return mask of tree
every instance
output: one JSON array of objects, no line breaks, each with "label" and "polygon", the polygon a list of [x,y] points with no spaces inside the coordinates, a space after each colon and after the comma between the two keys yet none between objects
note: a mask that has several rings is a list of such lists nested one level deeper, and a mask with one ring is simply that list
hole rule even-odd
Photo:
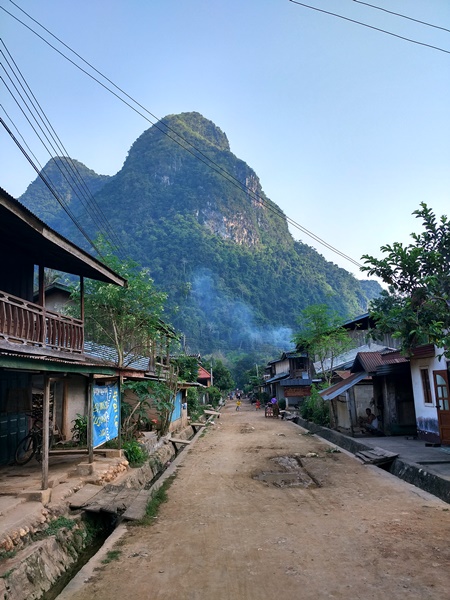
[{"label": "tree", "polygon": [[298,320],[300,327],[300,332],[294,336],[294,341],[297,347],[307,350],[311,357],[320,363],[321,370],[328,387],[331,383],[332,374],[336,358],[351,348],[352,341],[347,331],[342,328],[342,320],[340,316],[326,305],[322,304],[318,304],[310,306],[303,310]]},{"label": "tree", "polygon": [[380,278],[388,285],[388,290],[371,303],[371,311],[377,323],[377,328],[382,332],[392,333],[394,337],[400,338],[403,352],[409,355],[415,346],[431,343],[442,349],[445,356],[450,357],[450,223],[445,215],[437,220],[433,212],[425,203],[421,203],[421,208],[411,213],[422,220],[424,231],[418,234],[412,233],[413,243],[406,245],[399,243],[382,246],[381,250],[386,257],[379,259],[365,254],[362,258],[367,265],[361,269]]},{"label": "tree", "polygon": [[213,380],[214,386],[223,392],[231,390],[234,386],[234,382],[231,375],[229,369],[225,366],[221,360],[213,360]]},{"label": "tree", "polygon": [[114,347],[117,353],[117,365],[121,367],[129,364],[136,355],[150,356],[152,346],[159,337],[165,335],[165,328],[162,323],[161,318],[166,294],[157,291],[147,269],[139,267],[134,261],[128,260],[121,261],[110,252],[105,250],[102,261],[128,281],[127,288],[92,280],[86,280],[85,293],[85,325],[86,333],[93,341]]},{"label": "tree", "polygon": [[197,357],[184,354],[181,354],[175,358],[173,358],[171,362],[177,367],[179,379],[186,382],[196,382],[198,378],[198,374],[199,366]]},{"label": "tree", "polygon": [[174,365],[170,365],[169,370],[164,377],[157,381],[127,381],[124,385],[124,387],[133,391],[137,397],[137,401],[134,407],[124,420],[123,427],[124,432],[129,436],[130,431],[134,434],[139,428],[141,418],[148,420],[148,409],[155,409],[158,415],[158,427],[160,436],[166,435],[169,429],[171,419],[175,405],[176,396],[179,390],[179,383],[178,372]]}]

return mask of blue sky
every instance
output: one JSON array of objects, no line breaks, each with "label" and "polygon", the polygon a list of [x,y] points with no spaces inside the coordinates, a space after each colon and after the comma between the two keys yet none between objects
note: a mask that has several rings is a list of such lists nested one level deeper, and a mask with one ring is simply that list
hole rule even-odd
[{"label": "blue sky", "polygon": [[[157,116],[197,110],[227,133],[232,151],[255,170],[267,195],[282,208],[285,214],[359,262],[363,253],[378,255],[381,244],[407,240],[420,226],[411,213],[425,200],[439,215],[448,213],[450,186],[450,54],[414,44],[281,0],[78,0],[74,3],[66,0],[17,0],[17,4]],[[151,125],[88,78],[11,17],[0,11],[1,36],[71,156],[101,174],[114,174],[121,168],[132,142]],[[309,0],[308,4],[450,51],[450,33],[402,19],[349,0]],[[0,130],[0,186],[18,197],[36,175],[4,130]],[[371,0],[372,4],[450,29],[450,2],[446,0]],[[1,81],[0,102],[43,165],[50,158],[30,130]],[[361,277],[355,266],[317,244],[300,231],[292,230],[293,236],[315,247],[328,259]],[[0,0],[0,5],[38,30],[9,0]]]}]

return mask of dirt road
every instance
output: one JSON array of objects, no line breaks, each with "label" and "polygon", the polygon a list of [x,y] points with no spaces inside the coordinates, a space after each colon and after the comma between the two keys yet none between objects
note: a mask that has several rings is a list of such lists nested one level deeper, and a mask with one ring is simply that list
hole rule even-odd
[{"label": "dirt road", "polygon": [[450,513],[448,505],[374,467],[364,466],[348,454],[330,452],[332,447],[290,423],[264,418],[264,414],[245,403],[239,413],[233,405],[226,406],[221,417],[190,450],[169,491],[169,501],[163,506],[152,527],[132,527],[119,543],[120,559],[104,565],[70,600],[110,600],[114,598],[142,600],[320,600],[324,598],[347,599],[445,599],[450,595]]}]

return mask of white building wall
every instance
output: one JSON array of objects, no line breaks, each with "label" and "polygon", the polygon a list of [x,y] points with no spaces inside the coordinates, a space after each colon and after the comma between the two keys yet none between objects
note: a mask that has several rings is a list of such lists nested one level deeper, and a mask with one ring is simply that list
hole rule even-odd
[{"label": "white building wall", "polygon": [[[433,371],[446,369],[446,364],[444,359],[439,360],[436,356],[429,358],[423,358],[417,359],[411,358],[410,362],[411,368],[411,374],[413,389],[417,429],[419,439],[438,441],[439,435],[438,417],[437,412],[434,384]],[[427,369],[429,377],[432,401],[432,404],[426,404],[424,395],[422,382],[421,369]]]}]

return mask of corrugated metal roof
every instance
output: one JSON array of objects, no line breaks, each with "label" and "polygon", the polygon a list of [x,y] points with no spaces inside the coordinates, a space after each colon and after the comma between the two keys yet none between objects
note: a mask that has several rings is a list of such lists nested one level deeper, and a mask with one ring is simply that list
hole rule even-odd
[{"label": "corrugated metal roof", "polygon": [[265,384],[272,383],[278,381],[285,378],[289,376],[289,373],[281,373],[276,375],[270,379],[265,381]]},{"label": "corrugated metal roof", "polygon": [[[115,348],[110,347],[89,341],[85,341],[84,348],[87,355],[98,359],[111,366],[117,365],[118,359],[117,352]],[[127,368],[145,371],[149,371],[149,358],[137,355],[130,357],[125,366]]]},{"label": "corrugated metal roof", "polygon": [[198,378],[201,379],[209,379],[211,378],[211,374],[202,366],[199,366],[198,371]]},{"label": "corrugated metal roof", "polygon": [[[333,370],[351,369],[357,355],[361,352],[371,353],[385,351],[391,351],[394,349],[381,345],[372,343],[356,347],[334,358],[333,363]],[[317,374],[321,373],[320,363],[316,362],[314,366]],[[331,362],[328,358],[325,362],[324,366],[327,371],[330,367]]]},{"label": "corrugated metal roof", "polygon": [[122,286],[126,285],[126,280],[101,262],[59,234],[48,226],[28,209],[0,187],[0,237],[3,248],[14,248],[15,253],[30,257],[30,248],[34,263],[43,266],[68,273]]},{"label": "corrugated metal roof", "polygon": [[342,379],[346,379],[352,375],[350,370],[336,370],[335,373]]},{"label": "corrugated metal roof", "polygon": [[412,358],[416,359],[419,358],[428,358],[433,357],[437,354],[435,346],[432,344],[428,344],[426,345],[420,346],[413,349],[412,354]]},{"label": "corrugated metal roof", "polygon": [[342,394],[368,376],[367,372],[362,371],[355,373],[346,379],[335,384],[326,389],[319,392],[323,399],[328,401],[333,399]]},{"label": "corrugated metal roof", "polygon": [[356,357],[352,368],[352,372],[357,372],[361,370],[375,374],[380,367],[384,365],[405,364],[410,362],[397,351],[393,351],[391,352],[359,352]]},{"label": "corrugated metal roof", "polygon": [[313,379],[294,378],[288,378],[290,379],[286,379],[282,380],[280,385],[283,387],[310,386],[313,382]]}]

